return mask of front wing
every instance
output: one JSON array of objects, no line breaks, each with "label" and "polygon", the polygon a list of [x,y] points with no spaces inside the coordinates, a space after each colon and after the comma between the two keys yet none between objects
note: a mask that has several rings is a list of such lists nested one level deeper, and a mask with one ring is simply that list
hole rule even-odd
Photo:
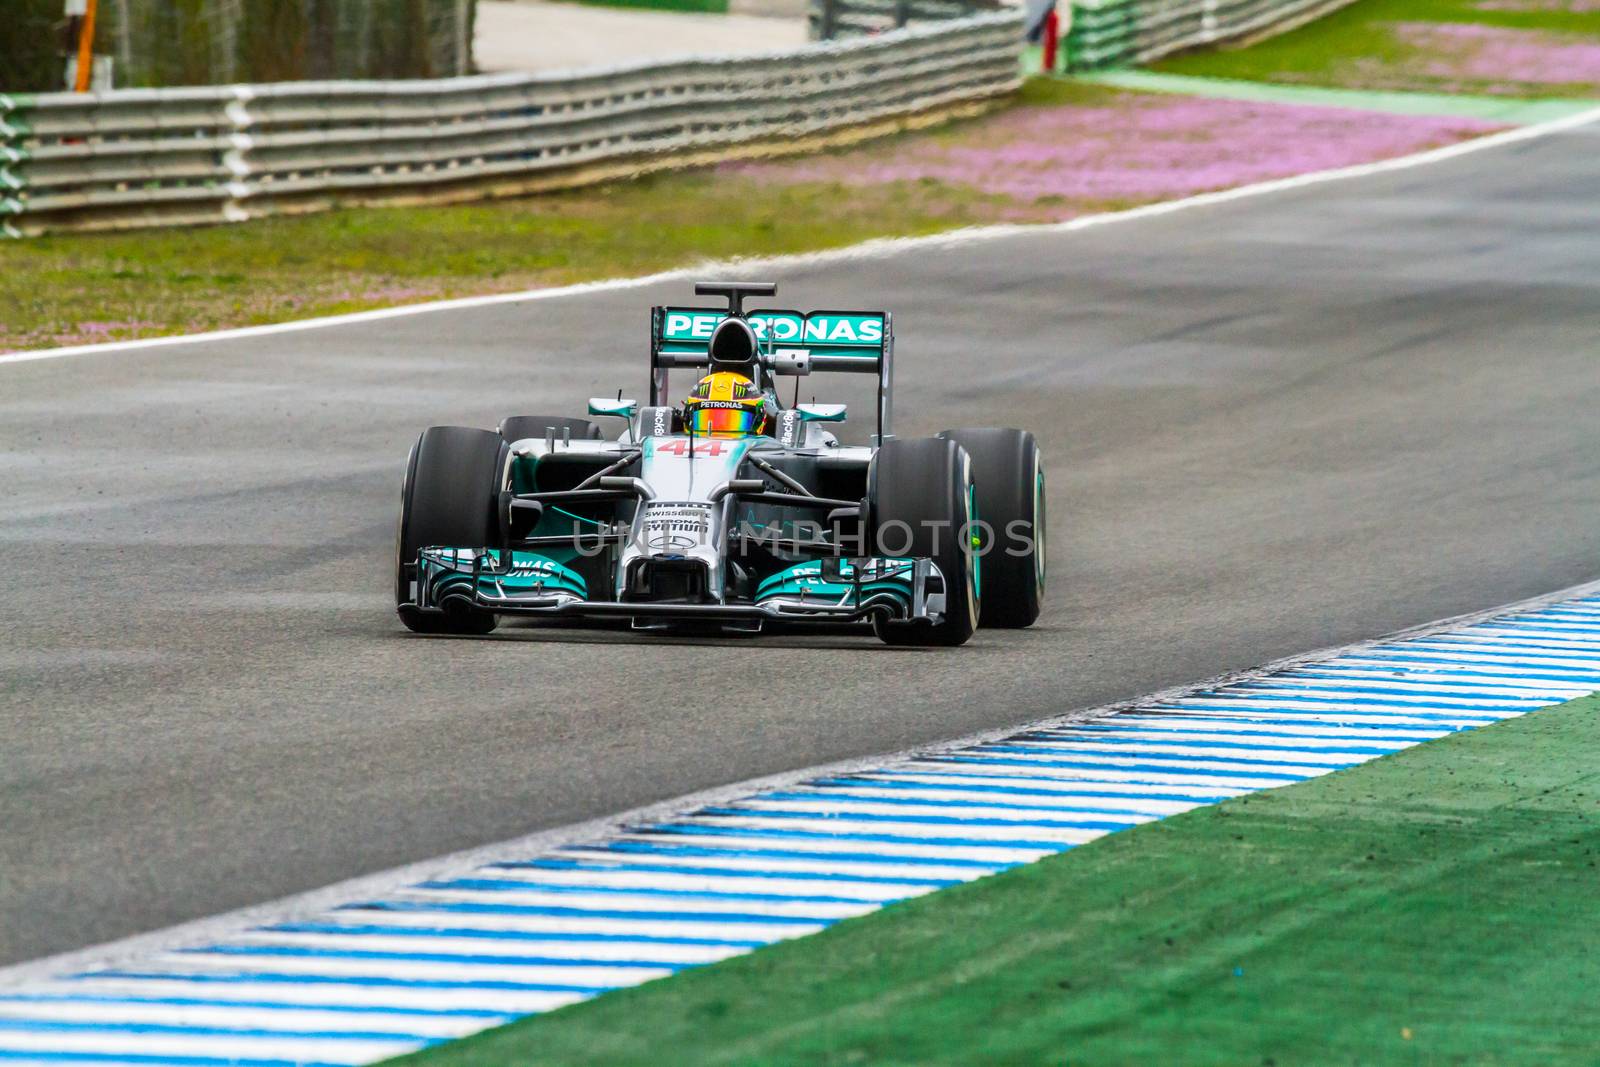
[{"label": "front wing", "polygon": [[944,612],[943,575],[929,559],[831,559],[800,562],[760,582],[752,599],[707,603],[617,600],[613,590],[594,590],[574,568],[534,552],[430,546],[419,554],[413,592],[417,608],[440,609],[452,598],[468,601],[472,608],[501,614],[568,615],[662,621],[737,620],[862,621],[878,615],[894,620],[941,620]]}]

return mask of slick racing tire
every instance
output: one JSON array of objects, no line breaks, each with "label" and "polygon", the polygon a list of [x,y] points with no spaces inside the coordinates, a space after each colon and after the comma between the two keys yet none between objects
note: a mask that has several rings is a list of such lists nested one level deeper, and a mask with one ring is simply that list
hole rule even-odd
[{"label": "slick racing tire", "polygon": [[982,626],[998,628],[1023,628],[1031,625],[1040,613],[1046,578],[1046,504],[1043,468],[1039,450],[1032,433],[1003,427],[945,430],[937,436],[958,442],[970,456],[977,489],[977,501],[981,587],[983,595]]},{"label": "slick racing tire", "polygon": [[397,534],[397,606],[400,619],[407,628],[417,633],[488,634],[498,624],[495,614],[473,609],[462,599],[447,599],[442,611],[423,611],[408,602],[418,553],[423,547],[438,546],[483,548],[498,543],[497,501],[503,440],[499,434],[481,429],[448,426],[428,428],[412,449],[403,489],[401,511]]},{"label": "slick racing tire", "polygon": [[868,478],[868,542],[871,555],[890,558],[927,557],[935,563],[944,579],[945,611],[941,623],[888,621],[881,616],[874,617],[874,629],[879,638],[891,645],[958,646],[966,642],[977,628],[980,610],[978,565],[971,542],[975,491],[971,460],[955,440],[927,438],[923,439],[891,439],[883,443],[872,462]]},{"label": "slick racing tire", "polygon": [[535,415],[508,416],[499,425],[499,435],[508,442],[530,438],[544,439],[551,430],[559,441],[569,431],[572,440],[602,440],[602,430],[588,419],[572,417]]}]

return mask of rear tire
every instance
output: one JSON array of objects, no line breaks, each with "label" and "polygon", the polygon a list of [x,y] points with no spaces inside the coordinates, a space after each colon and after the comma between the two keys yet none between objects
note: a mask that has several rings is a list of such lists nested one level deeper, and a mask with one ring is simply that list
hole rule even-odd
[{"label": "rear tire", "polygon": [[572,417],[535,415],[509,416],[501,421],[498,433],[507,442],[530,438],[544,439],[552,430],[556,439],[563,439],[567,432],[573,440],[602,440],[602,430],[588,419]]},{"label": "rear tire", "polygon": [[497,505],[503,440],[498,433],[466,427],[432,427],[423,433],[412,450],[403,489],[401,511],[397,534],[396,571],[397,610],[402,623],[413,632],[436,634],[486,634],[494,629],[498,620],[493,613],[477,610],[458,602],[445,605],[443,611],[424,611],[414,605],[411,590],[418,552],[425,547],[485,548],[498,543]]},{"label": "rear tire", "polygon": [[983,596],[983,627],[1025,628],[1039,617],[1045,585],[1046,543],[1046,503],[1042,460],[1033,434],[1018,429],[978,428],[942,431],[938,436],[958,442],[971,457],[977,496],[980,535],[987,541],[980,548],[980,589]]},{"label": "rear tire", "polygon": [[869,554],[891,558],[928,557],[938,566],[945,583],[945,610],[942,622],[892,622],[875,616],[874,633],[890,645],[954,647],[965,643],[977,628],[980,608],[976,560],[969,537],[976,500],[971,460],[956,441],[937,438],[891,439],[883,443],[872,462],[868,478]]}]

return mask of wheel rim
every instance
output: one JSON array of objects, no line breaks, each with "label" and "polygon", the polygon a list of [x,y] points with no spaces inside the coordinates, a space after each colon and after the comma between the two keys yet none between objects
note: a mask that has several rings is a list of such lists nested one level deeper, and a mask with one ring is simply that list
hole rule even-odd
[{"label": "wheel rim", "polygon": [[966,496],[967,502],[966,521],[964,527],[966,548],[971,557],[971,566],[976,597],[981,601],[982,565],[985,546],[981,533],[981,515],[978,509],[975,493],[975,487],[969,483]]},{"label": "wheel rim", "polygon": [[1047,560],[1047,543],[1045,478],[1041,459],[1035,451],[1034,464],[1035,471],[1034,484],[1034,564],[1037,594],[1042,598],[1045,589]]},{"label": "wheel rim", "polygon": [[971,542],[976,514],[975,503],[975,487],[972,481],[970,458],[963,453],[963,468],[965,521],[962,528],[965,542],[961,547],[966,569],[965,584],[969,622],[976,629],[980,609],[979,590],[979,569],[981,562],[974,551]]}]

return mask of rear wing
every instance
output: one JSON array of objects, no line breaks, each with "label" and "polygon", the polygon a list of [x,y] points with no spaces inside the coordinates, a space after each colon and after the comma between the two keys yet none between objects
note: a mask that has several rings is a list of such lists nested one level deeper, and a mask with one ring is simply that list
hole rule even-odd
[{"label": "rear wing", "polygon": [[[816,372],[870,373],[878,376],[878,440],[890,435],[893,343],[892,315],[881,311],[826,311],[758,310],[743,316],[757,338],[760,364],[767,375],[804,375]],[[715,328],[729,313],[716,307],[653,307],[651,327],[651,405],[670,403],[667,372],[674,367],[699,368],[710,366],[708,347]]]}]

